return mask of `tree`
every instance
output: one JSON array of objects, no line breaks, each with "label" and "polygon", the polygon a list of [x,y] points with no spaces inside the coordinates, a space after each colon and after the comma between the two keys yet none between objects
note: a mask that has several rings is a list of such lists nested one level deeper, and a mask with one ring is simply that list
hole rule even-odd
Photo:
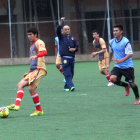
[{"label": "tree", "polygon": [[74,0],[75,5],[76,17],[78,20],[78,29],[79,43],[80,43],[79,45],[81,50],[81,54],[86,53],[88,53],[88,40],[86,32],[86,25],[85,21],[81,21],[81,19],[85,19],[84,12],[84,0]]}]

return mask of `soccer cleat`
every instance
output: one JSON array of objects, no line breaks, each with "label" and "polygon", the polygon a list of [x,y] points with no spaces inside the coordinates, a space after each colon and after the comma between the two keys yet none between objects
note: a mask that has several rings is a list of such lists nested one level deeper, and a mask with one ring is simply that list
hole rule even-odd
[{"label": "soccer cleat", "polygon": [[136,99],[135,98],[135,103],[133,104],[138,105],[140,104],[140,100]]},{"label": "soccer cleat", "polygon": [[6,107],[10,110],[14,110],[17,111],[20,109],[20,106],[16,106],[15,104],[12,104],[9,106]]},{"label": "soccer cleat", "polygon": [[129,96],[129,89],[130,87],[129,82],[127,87],[125,87],[126,92],[125,90],[125,96]]},{"label": "soccer cleat", "polygon": [[108,82],[107,86],[109,87],[114,86],[114,83],[110,82]]},{"label": "soccer cleat", "polygon": [[44,115],[44,112],[43,111],[39,111],[38,110],[34,111],[31,115],[30,113],[30,116],[40,116]]},{"label": "soccer cleat", "polygon": [[71,89],[64,88],[64,91],[69,92],[70,90]]},{"label": "soccer cleat", "polygon": [[75,87],[71,87],[71,91],[74,91],[75,89]]}]

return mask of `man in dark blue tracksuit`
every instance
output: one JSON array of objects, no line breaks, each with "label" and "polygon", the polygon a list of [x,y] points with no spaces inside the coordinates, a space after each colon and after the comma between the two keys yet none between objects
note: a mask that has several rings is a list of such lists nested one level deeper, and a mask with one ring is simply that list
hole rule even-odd
[{"label": "man in dark blue tracksuit", "polygon": [[74,91],[75,88],[73,83],[72,81],[74,74],[74,68],[75,56],[75,52],[78,51],[78,45],[76,39],[71,35],[70,34],[70,27],[67,25],[66,24],[63,28],[62,25],[63,23],[65,18],[63,16],[60,21],[60,23],[57,28],[57,35],[59,39],[59,44],[60,48],[59,49],[60,55],[62,59],[62,66],[66,82],[64,88],[65,91]]}]

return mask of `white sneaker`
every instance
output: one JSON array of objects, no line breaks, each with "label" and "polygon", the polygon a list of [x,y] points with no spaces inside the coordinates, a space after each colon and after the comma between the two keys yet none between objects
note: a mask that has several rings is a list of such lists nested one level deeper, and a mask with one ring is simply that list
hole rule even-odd
[{"label": "white sneaker", "polygon": [[114,83],[110,82],[106,85],[109,86],[107,87],[114,86]]}]

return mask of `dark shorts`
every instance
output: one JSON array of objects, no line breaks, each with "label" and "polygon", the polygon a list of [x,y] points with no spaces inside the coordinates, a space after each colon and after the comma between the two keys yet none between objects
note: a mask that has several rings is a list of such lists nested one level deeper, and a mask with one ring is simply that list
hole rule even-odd
[{"label": "dark shorts", "polygon": [[111,72],[111,75],[116,75],[117,77],[117,81],[120,81],[123,75],[125,77],[125,81],[130,82],[128,83],[133,83],[135,78],[134,75],[134,68],[132,67],[124,69],[121,69],[117,67],[114,67]]}]

